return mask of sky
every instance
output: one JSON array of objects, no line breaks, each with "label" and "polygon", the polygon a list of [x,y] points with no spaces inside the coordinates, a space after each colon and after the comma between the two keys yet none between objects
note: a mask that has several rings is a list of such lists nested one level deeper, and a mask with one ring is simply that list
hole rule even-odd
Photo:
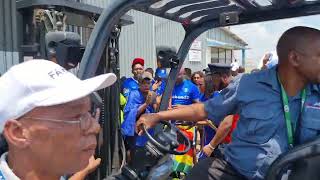
[{"label": "sky", "polygon": [[267,52],[274,51],[276,47],[277,42],[283,32],[292,27],[297,26],[306,26],[315,28],[320,29],[320,14],[315,16],[308,16],[297,18],[286,19],[282,20],[270,21],[259,23],[255,23],[242,25],[232,26],[230,30],[236,34],[248,43],[248,48],[250,48],[246,53],[246,57],[247,62],[246,63],[258,65],[261,58]]}]

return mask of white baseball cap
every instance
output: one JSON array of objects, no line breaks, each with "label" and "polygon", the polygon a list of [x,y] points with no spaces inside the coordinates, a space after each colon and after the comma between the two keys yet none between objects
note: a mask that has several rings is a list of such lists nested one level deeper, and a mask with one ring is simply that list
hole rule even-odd
[{"label": "white baseball cap", "polygon": [[22,116],[37,107],[46,106],[50,106],[67,103],[84,97],[95,91],[105,88],[113,84],[117,79],[116,75],[112,73],[100,75],[86,80],[81,80],[74,75],[55,63],[47,60],[31,60],[12,67],[0,78],[0,133],[2,133],[6,121],[12,119],[16,119]]}]

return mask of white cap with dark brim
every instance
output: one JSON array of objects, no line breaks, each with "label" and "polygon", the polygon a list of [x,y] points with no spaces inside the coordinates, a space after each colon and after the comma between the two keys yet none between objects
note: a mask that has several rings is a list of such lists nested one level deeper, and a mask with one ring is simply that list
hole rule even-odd
[{"label": "white cap with dark brim", "polygon": [[85,80],[81,80],[57,64],[47,60],[32,60],[17,65],[10,68],[8,72],[3,75],[0,79],[0,133],[2,133],[6,120],[17,119],[37,107],[58,105],[73,101],[87,96],[95,91],[111,86],[116,80],[117,78],[115,74],[111,73],[101,75]]}]

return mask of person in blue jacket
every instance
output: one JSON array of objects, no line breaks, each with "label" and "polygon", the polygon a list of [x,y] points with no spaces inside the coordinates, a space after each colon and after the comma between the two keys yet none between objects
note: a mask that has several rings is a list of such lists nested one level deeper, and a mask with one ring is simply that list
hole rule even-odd
[{"label": "person in blue jacket", "polygon": [[132,63],[132,71],[133,77],[128,78],[123,82],[121,90],[122,88],[123,90],[123,95],[127,98],[132,90],[137,90],[139,87],[138,79],[140,78],[144,71],[144,59],[140,58],[135,58]]},{"label": "person in blue jacket", "polygon": [[[129,162],[136,147],[143,147],[148,139],[144,136],[139,136],[138,138],[135,132],[135,125],[136,121],[142,114],[147,113],[153,113],[154,111],[155,100],[156,96],[154,92],[150,91],[150,87],[152,79],[152,75],[148,72],[144,72],[138,80],[139,84],[139,89],[131,91],[128,97],[127,103],[124,109],[124,121],[121,126],[122,133],[124,136],[127,152],[128,150],[127,156],[128,154],[128,160]],[[153,133],[151,129],[150,133]]]}]

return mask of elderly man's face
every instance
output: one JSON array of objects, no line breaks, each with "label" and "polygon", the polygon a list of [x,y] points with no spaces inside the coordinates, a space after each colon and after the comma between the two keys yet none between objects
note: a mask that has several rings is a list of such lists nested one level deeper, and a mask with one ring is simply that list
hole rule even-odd
[{"label": "elderly man's face", "polygon": [[[96,136],[100,129],[98,122],[87,113],[90,111],[90,102],[89,98],[82,98],[82,99],[61,105],[37,108],[26,115],[19,120],[24,127],[28,135],[29,144],[27,148],[23,150],[28,152],[38,163],[51,171],[58,171],[55,173],[70,173],[78,171],[87,165],[89,157],[94,154],[97,142],[96,141]],[[72,124],[42,120],[40,118],[47,119],[56,119],[66,121],[76,121],[80,119],[80,117],[89,117],[84,125],[80,127],[79,123]],[[33,118],[38,118],[40,119],[31,119]]]}]

